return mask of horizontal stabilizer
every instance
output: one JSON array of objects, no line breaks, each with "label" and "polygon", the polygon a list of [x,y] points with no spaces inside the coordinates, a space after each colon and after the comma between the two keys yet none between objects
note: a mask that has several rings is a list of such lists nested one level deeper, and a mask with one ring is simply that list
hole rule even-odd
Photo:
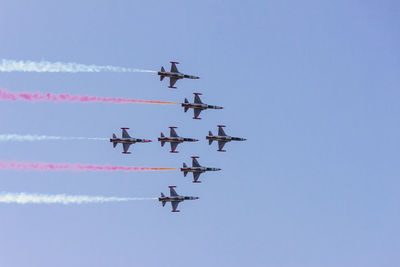
[{"label": "horizontal stabilizer", "polygon": [[165,145],[165,141],[161,141],[161,146],[163,147]]},{"label": "horizontal stabilizer", "polygon": [[209,145],[211,145],[213,141],[212,139],[207,140],[209,141]]},{"label": "horizontal stabilizer", "polygon": [[115,148],[117,146],[118,142],[113,142],[113,147]]}]

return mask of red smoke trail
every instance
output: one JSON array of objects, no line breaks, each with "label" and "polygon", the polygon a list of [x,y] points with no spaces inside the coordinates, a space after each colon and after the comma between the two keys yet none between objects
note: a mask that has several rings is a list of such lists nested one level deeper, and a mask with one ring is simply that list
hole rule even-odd
[{"label": "red smoke trail", "polygon": [[5,161],[0,161],[0,169],[7,170],[21,170],[28,171],[32,170],[43,171],[76,171],[80,172],[85,171],[123,171],[127,172],[132,171],[154,171],[171,170],[175,170],[179,168],[164,168],[144,167],[122,166],[99,165],[89,164],[83,164],[75,163],[77,164],[67,163],[54,163],[32,162],[27,162]]},{"label": "red smoke trail", "polygon": [[48,102],[71,102],[80,103],[96,102],[107,103],[116,103],[120,104],[129,103],[155,104],[180,104],[175,102],[156,101],[148,100],[141,100],[121,98],[109,97],[88,96],[82,95],[59,94],[45,93],[46,94],[38,93],[26,93],[10,92],[4,89],[0,89],[0,100],[5,101],[7,100],[12,101],[16,101],[23,100],[31,102],[43,101]]}]

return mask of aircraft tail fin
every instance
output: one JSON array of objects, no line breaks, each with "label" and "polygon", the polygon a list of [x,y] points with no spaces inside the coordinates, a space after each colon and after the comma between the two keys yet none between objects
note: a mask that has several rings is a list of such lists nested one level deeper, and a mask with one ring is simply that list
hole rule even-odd
[{"label": "aircraft tail fin", "polygon": [[[166,77],[164,75],[160,75],[160,81],[161,81]],[[165,70],[163,66],[161,68],[161,72],[165,72]]]},{"label": "aircraft tail fin", "polygon": [[[184,102],[185,104],[189,104],[189,102],[187,98],[185,98]],[[184,108],[184,112],[187,112],[189,108],[186,106]]]},{"label": "aircraft tail fin", "polygon": [[[209,145],[211,145],[213,141],[212,139],[208,139],[209,143]],[[209,130],[209,135],[207,136],[213,136],[212,132],[210,131]]]},{"label": "aircraft tail fin", "polygon": [[[165,143],[165,141],[159,139],[161,142],[161,146],[163,147]],[[165,136],[161,131],[161,138],[165,137]]]},{"label": "aircraft tail fin", "polygon": [[[183,172],[184,177],[186,177],[188,172],[186,171]],[[183,163],[183,168],[187,168],[187,167],[186,163]]]},{"label": "aircraft tail fin", "polygon": [[[115,148],[117,146],[118,142],[113,142],[113,147]],[[112,138],[117,138],[116,134],[114,132],[112,136],[114,137]]]},{"label": "aircraft tail fin", "polygon": [[[166,203],[166,201],[162,201],[162,206],[164,207]],[[161,191],[161,198],[164,198],[165,196]]]}]

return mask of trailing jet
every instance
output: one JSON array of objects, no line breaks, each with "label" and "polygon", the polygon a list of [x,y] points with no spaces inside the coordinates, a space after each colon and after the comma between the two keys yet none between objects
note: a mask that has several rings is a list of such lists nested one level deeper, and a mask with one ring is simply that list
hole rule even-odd
[{"label": "trailing jet", "polygon": [[185,200],[194,200],[199,199],[199,197],[187,196],[182,196],[178,195],[174,189],[177,186],[169,186],[170,190],[170,197],[166,197],[163,193],[161,193],[161,197],[159,199],[160,202],[162,202],[162,206],[164,207],[166,203],[167,202],[171,202],[172,208],[172,212],[179,212],[179,210],[177,210],[177,208],[180,202],[182,202]]},{"label": "trailing jet", "polygon": [[161,137],[157,140],[161,142],[161,146],[163,147],[165,143],[166,142],[170,142],[171,146],[171,153],[178,153],[178,151],[175,151],[178,145],[179,144],[185,142],[194,142],[199,141],[198,139],[188,138],[179,137],[174,129],[178,127],[169,127],[170,129],[170,137],[165,137],[163,133],[161,133]]},{"label": "trailing jet", "polygon": [[211,145],[213,141],[218,141],[218,148],[220,148],[216,151],[225,152],[225,150],[222,150],[224,146],[227,142],[234,141],[244,141],[248,140],[244,138],[227,136],[224,131],[223,129],[224,125],[218,125],[218,136],[213,136],[212,132],[210,130],[208,136],[206,136],[206,138],[209,142],[209,145]]},{"label": "trailing jet", "polygon": [[190,79],[198,79],[201,77],[184,74],[179,72],[176,66],[176,64],[179,64],[179,62],[172,62],[171,60],[171,68],[170,72],[166,72],[163,66],[161,67],[161,71],[157,73],[160,75],[160,81],[162,81],[165,77],[169,77],[170,79],[170,83],[169,88],[175,88],[174,85],[177,81],[177,80],[185,78]]},{"label": "trailing jet", "polygon": [[209,171],[218,171],[222,170],[220,168],[216,168],[204,167],[199,164],[197,160],[199,157],[195,156],[192,157],[192,167],[188,167],[184,162],[183,164],[183,168],[181,168],[182,173],[183,172],[185,178],[188,172],[192,172],[193,174],[193,183],[201,183],[201,181],[198,181],[199,178],[202,172],[203,173]]},{"label": "trailing jet", "polygon": [[200,93],[194,93],[195,97],[194,98],[194,103],[189,103],[189,102],[185,97],[184,103],[181,104],[183,108],[184,106],[184,112],[187,112],[189,108],[193,108],[194,110],[194,115],[193,119],[202,119],[198,117],[200,114],[202,110],[209,109],[223,109],[223,107],[216,106],[205,104],[202,102],[199,96],[199,95],[203,95]]},{"label": "trailing jet", "polygon": [[123,154],[131,154],[131,152],[128,152],[130,145],[132,144],[139,143],[137,142],[143,143],[152,142],[151,140],[143,139],[139,139],[133,138],[129,135],[127,131],[130,128],[121,128],[122,130],[122,138],[118,138],[114,133],[112,138],[110,140],[111,143],[112,141],[114,149],[116,147],[118,143],[122,143],[123,147]]}]

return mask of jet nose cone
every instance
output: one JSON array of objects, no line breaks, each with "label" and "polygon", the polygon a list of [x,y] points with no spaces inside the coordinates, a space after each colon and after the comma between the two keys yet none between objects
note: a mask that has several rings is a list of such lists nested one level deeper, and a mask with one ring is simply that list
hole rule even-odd
[{"label": "jet nose cone", "polygon": [[152,142],[152,140],[145,140],[145,142]]},{"label": "jet nose cone", "polygon": [[193,141],[198,142],[196,141],[200,141],[197,139],[193,139]]},{"label": "jet nose cone", "polygon": [[219,171],[223,170],[221,168],[217,168],[218,172]]},{"label": "jet nose cone", "polygon": [[199,199],[199,197],[195,197],[195,199]]}]

